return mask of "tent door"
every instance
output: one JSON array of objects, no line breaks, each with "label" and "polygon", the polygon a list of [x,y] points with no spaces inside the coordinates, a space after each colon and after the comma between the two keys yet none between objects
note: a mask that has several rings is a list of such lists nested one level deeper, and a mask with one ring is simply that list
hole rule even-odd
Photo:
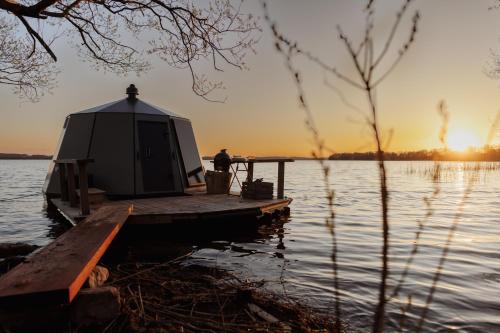
[{"label": "tent door", "polygon": [[171,155],[172,155],[169,136],[168,124],[163,122],[143,121],[138,121],[138,131],[140,150],[140,156],[142,164],[142,171],[144,192],[163,192],[174,191],[174,184]]}]

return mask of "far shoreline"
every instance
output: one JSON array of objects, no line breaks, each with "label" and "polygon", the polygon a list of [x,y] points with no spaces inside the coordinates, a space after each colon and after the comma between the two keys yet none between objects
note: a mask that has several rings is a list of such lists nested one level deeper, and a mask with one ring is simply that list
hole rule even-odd
[{"label": "far shoreline", "polygon": [[[463,152],[446,151],[438,150],[407,152],[395,153],[386,151],[384,161],[429,161],[452,162],[500,162],[500,148],[490,148],[482,150],[474,150]],[[320,160],[356,161],[377,161],[376,152],[364,152],[362,153],[354,152],[352,153],[335,153]],[[50,160],[54,157],[50,155],[36,154],[7,153],[0,153],[0,160]],[[290,158],[297,161],[306,160],[317,160],[319,158],[299,156],[259,156],[259,158]],[[213,160],[213,156],[203,156],[202,160]]]},{"label": "far shoreline", "polygon": [[0,153],[0,160],[51,160],[52,156],[51,155],[33,154],[34,155],[28,154],[7,153]]},{"label": "far shoreline", "polygon": [[[396,152],[384,152],[384,161],[428,161],[451,162],[500,162],[500,148],[489,148],[491,149],[479,150],[473,150],[461,152],[437,150],[394,153]],[[335,153],[327,157],[321,158],[297,156],[258,156],[258,158],[289,158],[297,161],[306,160],[325,160],[348,161],[377,161],[377,156],[376,152],[364,152],[362,153],[354,152],[352,153]],[[203,156],[202,160],[213,160],[213,156]]]}]

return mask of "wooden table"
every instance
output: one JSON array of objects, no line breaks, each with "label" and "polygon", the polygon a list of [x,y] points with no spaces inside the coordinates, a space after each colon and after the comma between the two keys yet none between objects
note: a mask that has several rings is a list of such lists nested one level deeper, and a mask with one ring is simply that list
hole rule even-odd
[{"label": "wooden table", "polygon": [[[289,162],[293,162],[296,160],[289,158],[255,158],[233,157],[231,160],[231,168],[234,174],[233,178],[230,182],[231,186],[235,178],[239,181],[236,175],[238,171],[245,171],[240,169],[238,166],[241,162],[246,168],[247,174],[246,182],[252,182],[253,180],[254,163],[278,163],[278,174],[277,197],[279,199],[284,199],[284,185],[285,163]],[[237,164],[236,170],[232,166],[232,164]],[[213,160],[209,162],[213,163]]]}]

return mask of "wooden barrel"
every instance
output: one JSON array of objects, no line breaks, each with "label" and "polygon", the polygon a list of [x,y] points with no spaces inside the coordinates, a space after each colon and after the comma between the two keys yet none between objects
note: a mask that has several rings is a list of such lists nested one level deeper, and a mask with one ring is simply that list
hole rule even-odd
[{"label": "wooden barrel", "polygon": [[207,194],[222,194],[229,193],[229,187],[231,179],[232,173],[228,172],[220,172],[207,170],[205,174],[205,178],[207,189]]}]

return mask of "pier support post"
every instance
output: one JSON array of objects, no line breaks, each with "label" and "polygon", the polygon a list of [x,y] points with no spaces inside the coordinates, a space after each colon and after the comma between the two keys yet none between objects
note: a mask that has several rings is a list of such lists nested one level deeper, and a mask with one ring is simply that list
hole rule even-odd
[{"label": "pier support post", "polygon": [[70,205],[71,207],[75,207],[77,204],[76,192],[75,183],[75,179],[74,168],[73,164],[69,163],[66,165],[67,169],[67,173],[68,193]]},{"label": "pier support post", "polygon": [[59,173],[59,177],[61,194],[61,200],[64,201],[68,201],[69,197],[68,196],[68,189],[66,181],[66,168],[64,164],[58,164]]},{"label": "pier support post", "polygon": [[253,180],[254,162],[249,161],[247,167],[247,182],[252,182]]},{"label": "pier support post", "polygon": [[79,175],[79,181],[80,199],[81,213],[82,215],[86,215],[90,214],[90,209],[88,193],[88,185],[87,166],[87,162],[88,161],[84,160],[82,161],[78,161]]},{"label": "pier support post", "polygon": [[285,167],[285,163],[284,161],[280,161],[279,163],[278,161],[278,179],[277,198],[279,199],[283,199],[284,197],[284,183]]}]

